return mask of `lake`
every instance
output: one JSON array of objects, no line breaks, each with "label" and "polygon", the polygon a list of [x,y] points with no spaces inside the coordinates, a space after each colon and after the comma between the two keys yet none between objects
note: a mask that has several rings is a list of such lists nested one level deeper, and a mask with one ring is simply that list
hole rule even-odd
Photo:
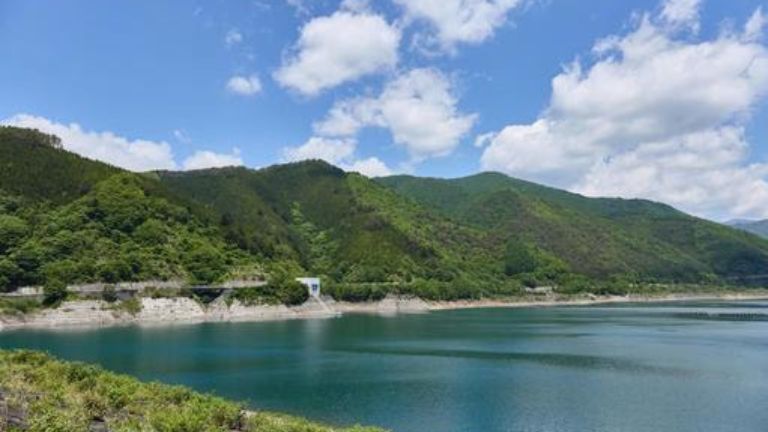
[{"label": "lake", "polygon": [[0,333],[0,348],[41,348],[65,359],[91,362],[147,380],[177,383],[245,402],[254,407],[292,413],[336,424],[369,423],[405,432],[428,431],[742,431],[768,431],[768,301],[508,309],[468,309],[389,317],[351,314],[337,319],[251,323],[229,323],[147,328],[134,327],[57,331],[25,330]]}]

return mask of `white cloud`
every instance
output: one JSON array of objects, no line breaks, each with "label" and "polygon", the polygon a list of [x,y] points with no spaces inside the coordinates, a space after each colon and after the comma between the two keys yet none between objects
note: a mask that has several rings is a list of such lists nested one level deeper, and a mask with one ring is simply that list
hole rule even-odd
[{"label": "white cloud", "polygon": [[351,157],[354,153],[356,146],[356,142],[351,139],[334,139],[319,137],[311,137],[306,143],[298,147],[290,147],[284,150],[283,154],[283,158],[288,161],[296,161],[312,159],[320,159],[332,164],[338,165],[342,161]]},{"label": "white cloud", "polygon": [[341,9],[359,13],[366,12],[370,11],[370,5],[369,0],[343,0],[340,7]]},{"label": "white cloud", "polygon": [[457,101],[450,80],[437,70],[431,69],[414,69],[389,82],[378,97],[365,97],[346,100],[336,103],[323,121],[315,124],[315,130],[319,135],[336,136],[354,136],[364,127],[381,127],[389,130],[395,143],[405,147],[413,161],[420,161],[427,158],[444,156],[450,154],[474,125],[477,116],[473,114],[468,115],[460,113],[457,108]]},{"label": "white cloud", "polygon": [[429,47],[436,46],[445,50],[451,51],[457,43],[479,43],[491,37],[495,30],[506,23],[508,13],[523,2],[521,0],[393,0],[404,8],[409,19],[426,21],[433,29],[435,33],[416,39]]},{"label": "white cloud", "polygon": [[175,129],[173,132],[173,135],[176,140],[182,143],[187,144],[191,143],[191,139],[187,133],[183,130],[179,129]]},{"label": "white cloud", "polygon": [[383,17],[369,13],[358,13],[347,10],[340,10],[331,15],[312,19],[301,30],[301,34],[292,54],[274,74],[274,78],[283,86],[296,90],[306,95],[315,95],[324,90],[361,77],[393,68],[398,60],[397,51],[400,39],[400,31],[387,23]]},{"label": "white cloud", "polygon": [[363,160],[358,160],[343,168],[346,170],[359,173],[369,177],[380,177],[392,175],[393,171],[382,161],[375,157],[371,157]]},{"label": "white cloud", "polygon": [[759,7],[752,15],[745,25],[744,32],[744,39],[748,41],[759,41],[763,36],[763,32],[768,20],[763,12],[762,7]]},{"label": "white cloud", "polygon": [[701,4],[701,0],[665,0],[662,6],[661,17],[665,22],[673,26],[683,26],[688,27],[695,31],[698,31],[699,25],[699,12]]},{"label": "white cloud", "polygon": [[173,169],[177,167],[173,157],[171,146],[165,142],[157,142],[139,139],[133,140],[117,135],[111,132],[102,132],[86,131],[76,123],[63,124],[54,122],[43,117],[24,114],[17,114],[0,122],[5,125],[37,129],[43,132],[56,135],[61,139],[64,148],[75,153],[133,171],[145,171],[161,169]]},{"label": "white cloud", "polygon": [[210,151],[197,151],[185,160],[182,167],[186,170],[192,170],[232,166],[239,166],[244,165],[243,161],[240,155],[240,149],[234,148],[230,154],[218,153]]},{"label": "white cloud", "polygon": [[534,123],[511,125],[496,133],[478,138],[477,143],[487,145],[481,159],[482,167],[595,195],[611,195],[660,199],[702,216],[768,216],[768,186],[763,165],[748,163],[750,148],[743,133],[753,107],[768,95],[768,50],[755,39],[760,18],[752,18],[742,34],[725,33],[710,40],[696,41],[676,39],[676,29],[667,25],[674,15],[679,22],[689,16],[679,2],[676,14],[664,10],[659,18],[645,16],[630,34],[603,39],[596,44],[594,51],[599,57],[590,67],[575,62],[553,79],[551,100],[548,108]]},{"label": "white cloud", "polygon": [[690,212],[724,220],[736,216],[768,217],[768,164],[744,164],[750,147],[745,140],[743,127],[724,127],[691,134],[665,141],[644,143],[633,150],[619,154],[615,158],[596,163],[574,190],[587,195],[599,195],[641,197],[672,203]]},{"label": "white cloud", "polygon": [[231,47],[240,43],[243,41],[243,35],[238,29],[234,28],[228,31],[225,36],[225,43],[227,47]]},{"label": "white cloud", "polygon": [[296,161],[315,159],[320,159],[337,166],[347,171],[354,171],[370,177],[390,175],[393,171],[387,167],[385,163],[375,157],[359,160],[354,158],[357,142],[353,139],[316,137],[312,137],[301,146],[285,148],[283,152],[283,160],[291,162]]},{"label": "white cloud", "polygon": [[259,93],[262,89],[261,82],[257,75],[254,74],[249,76],[234,76],[229,79],[226,85],[227,90],[232,93],[247,96],[251,96]]}]

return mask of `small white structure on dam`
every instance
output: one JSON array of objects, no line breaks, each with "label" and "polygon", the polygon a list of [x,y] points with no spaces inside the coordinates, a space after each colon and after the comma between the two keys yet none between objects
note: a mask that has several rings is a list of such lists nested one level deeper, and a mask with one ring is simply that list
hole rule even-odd
[{"label": "small white structure on dam", "polygon": [[315,277],[301,277],[296,279],[297,281],[303,284],[308,288],[310,296],[317,298],[321,297],[320,296],[320,290],[321,288],[320,279]]}]

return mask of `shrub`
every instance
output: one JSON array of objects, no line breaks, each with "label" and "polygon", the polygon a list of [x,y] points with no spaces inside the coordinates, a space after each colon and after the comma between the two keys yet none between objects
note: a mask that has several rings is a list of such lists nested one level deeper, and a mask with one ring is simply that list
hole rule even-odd
[{"label": "shrub", "polygon": [[133,297],[122,301],[118,303],[116,309],[124,311],[132,315],[137,315],[142,309],[142,304],[140,300]]},{"label": "shrub", "polygon": [[0,299],[0,313],[21,314],[28,314],[40,308],[41,304],[38,300],[30,299]]},{"label": "shrub", "polygon": [[29,228],[25,221],[15,216],[0,214],[0,253],[3,253],[9,249],[16,246],[28,232]]},{"label": "shrub", "polygon": [[282,303],[288,305],[296,305],[304,303],[309,297],[308,288],[300,282],[293,280],[288,280],[286,281],[282,281],[278,288],[278,295]]},{"label": "shrub", "polygon": [[117,293],[114,287],[110,285],[106,286],[102,292],[102,299],[107,302],[109,303],[113,303],[117,301],[118,299]]},{"label": "shrub", "polygon": [[56,279],[48,280],[44,287],[44,292],[43,305],[47,307],[57,307],[67,298],[67,285],[60,280]]}]

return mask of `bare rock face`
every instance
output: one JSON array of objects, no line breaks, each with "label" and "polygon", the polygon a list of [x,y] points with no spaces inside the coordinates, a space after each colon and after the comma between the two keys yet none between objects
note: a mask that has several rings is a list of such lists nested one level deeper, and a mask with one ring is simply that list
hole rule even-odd
[{"label": "bare rock face", "polygon": [[293,306],[260,304],[246,305],[236,300],[230,301],[222,297],[206,305],[187,297],[157,298],[139,298],[140,306],[136,312],[130,312],[120,307],[120,303],[110,303],[100,300],[81,300],[64,302],[56,309],[45,309],[26,315],[12,316],[0,314],[0,332],[4,329],[24,328],[101,327],[105,326],[133,324],[146,325],[185,324],[207,322],[238,321],[256,321],[309,318],[325,318],[338,316],[340,313],[324,302],[313,298],[301,305]]}]

